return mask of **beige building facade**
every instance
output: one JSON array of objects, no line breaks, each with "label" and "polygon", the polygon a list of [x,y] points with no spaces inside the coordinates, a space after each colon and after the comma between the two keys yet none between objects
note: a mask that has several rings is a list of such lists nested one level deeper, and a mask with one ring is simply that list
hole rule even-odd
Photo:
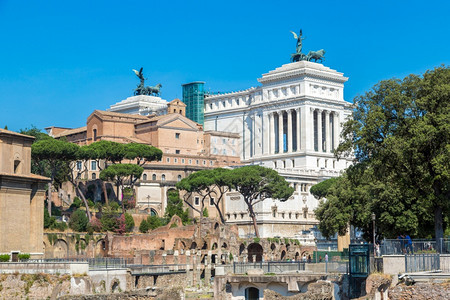
[{"label": "beige building facade", "polygon": [[51,179],[31,173],[31,145],[34,139],[33,137],[6,130],[0,129],[0,253],[7,254],[11,254],[14,260],[19,253],[30,253],[32,258],[38,258],[43,256],[43,222],[45,191],[45,185]]},{"label": "beige building facade", "polygon": [[[68,141],[83,145],[89,144],[101,140],[107,140],[122,143],[140,143],[154,146],[162,150],[163,154],[161,161],[149,162],[143,165],[144,171],[141,178],[136,183],[136,206],[141,209],[146,209],[153,214],[163,216],[167,205],[167,198],[169,190],[174,189],[177,182],[194,172],[199,170],[237,165],[241,164],[238,152],[240,146],[238,134],[209,131],[205,133],[203,126],[185,117],[185,105],[178,98],[168,103],[168,114],[146,116],[96,110],[88,117],[86,126],[79,128],[62,130],[57,127],[46,128],[48,133],[58,132],[52,136],[56,138],[66,137]],[[81,175],[78,180],[96,180],[104,166],[104,162],[93,161],[76,161],[75,171]],[[216,217],[216,210],[208,208],[210,217]],[[66,191],[67,194],[75,195],[75,191]],[[197,216],[197,212],[191,211],[192,216]],[[195,198],[189,200],[195,205]]]}]

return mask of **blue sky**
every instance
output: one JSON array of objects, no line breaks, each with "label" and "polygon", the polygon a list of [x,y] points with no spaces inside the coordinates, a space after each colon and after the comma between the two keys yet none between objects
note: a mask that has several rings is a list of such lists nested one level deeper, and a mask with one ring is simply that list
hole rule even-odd
[{"label": "blue sky", "polygon": [[289,31],[303,29],[304,51],[326,49],[324,65],[342,72],[350,78],[345,87],[345,99],[351,102],[353,97],[364,92],[380,80],[395,77],[403,77],[411,73],[421,73],[436,66],[450,63],[450,1],[110,1],[0,1],[0,127],[7,125],[10,130],[17,130],[34,125],[41,129],[48,126],[77,127],[84,126],[87,117],[95,109],[102,110],[131,95],[139,81],[131,70],[143,67],[148,85],[163,84],[162,97],[169,101],[177,97],[181,98],[181,84],[197,80],[206,81],[206,89],[213,91],[230,91],[244,89],[258,85],[257,79],[264,73],[289,62],[290,54],[295,51],[295,41]]}]

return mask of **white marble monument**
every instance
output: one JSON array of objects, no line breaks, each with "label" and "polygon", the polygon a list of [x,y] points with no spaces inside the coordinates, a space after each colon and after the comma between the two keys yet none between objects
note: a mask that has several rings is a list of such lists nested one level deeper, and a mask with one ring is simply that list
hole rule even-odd
[{"label": "white marble monument", "polygon": [[159,115],[163,115],[167,114],[167,106],[168,102],[159,97],[154,96],[142,95],[135,96],[129,97],[128,98],[110,106],[110,107],[107,111],[122,113],[143,115],[145,116],[153,114]]},{"label": "white marble monument", "polygon": [[[351,163],[350,159],[336,160],[332,151],[337,147],[342,124],[351,114],[351,103],[344,101],[344,84],[348,79],[343,74],[317,63],[306,61],[300,61],[281,66],[258,79],[262,86],[242,91],[225,94],[213,95],[205,97],[205,130],[211,130],[238,133],[241,137],[240,155],[243,162],[249,164],[257,164],[275,169],[296,189],[293,196],[285,202],[269,199],[258,204],[256,211],[261,237],[294,237],[299,231],[307,229],[318,222],[315,218],[313,211],[319,203],[308,191],[311,186],[327,178],[338,176]],[[251,235],[253,231],[245,204],[237,193],[230,193],[225,202],[228,223],[238,224],[241,236]]]}]

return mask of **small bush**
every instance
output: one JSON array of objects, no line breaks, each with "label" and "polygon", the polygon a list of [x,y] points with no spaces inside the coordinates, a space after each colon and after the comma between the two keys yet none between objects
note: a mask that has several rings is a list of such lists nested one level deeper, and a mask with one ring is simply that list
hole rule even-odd
[{"label": "small bush", "polygon": [[80,198],[76,197],[75,197],[72,204],[71,204],[70,208],[78,209],[79,208],[82,206],[82,200]]},{"label": "small bush", "polygon": [[0,257],[0,262],[6,262],[10,261],[10,255],[8,254],[1,254]]},{"label": "small bush", "polygon": [[77,232],[85,232],[86,230],[87,225],[89,221],[86,215],[86,212],[80,209],[77,209],[72,215],[69,224],[72,229]]},{"label": "small bush", "polygon": [[30,259],[30,254],[24,253],[20,253],[18,256],[18,257],[20,261],[24,261]]},{"label": "small bush", "polygon": [[66,231],[64,230],[68,229],[68,225],[64,222],[55,222],[51,228],[52,229],[57,229],[59,231]]},{"label": "small bush", "polygon": [[179,226],[175,223],[172,223],[170,227],[171,228],[176,228]]},{"label": "small bush", "polygon": [[145,219],[140,223],[139,230],[139,231],[143,233],[147,233],[149,229],[149,225],[147,221]]},{"label": "small bush", "polygon": [[111,202],[110,205],[111,210],[115,211],[119,210],[120,206],[118,202]]},{"label": "small bush", "polygon": [[258,237],[254,238],[254,243],[259,243],[260,242],[260,238],[256,238]]},{"label": "small bush", "polygon": [[95,204],[94,203],[91,199],[87,199],[88,206],[89,208],[93,208]]},{"label": "small bush", "polygon": [[125,214],[125,226],[126,232],[132,232],[134,227],[135,227],[135,223],[133,218],[130,214],[126,213]]}]

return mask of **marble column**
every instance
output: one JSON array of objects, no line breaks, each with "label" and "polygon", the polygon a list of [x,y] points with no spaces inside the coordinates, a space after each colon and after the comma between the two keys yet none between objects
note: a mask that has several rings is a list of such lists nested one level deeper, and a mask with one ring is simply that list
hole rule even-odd
[{"label": "marble column", "polygon": [[284,152],[283,145],[283,111],[279,111],[278,114],[278,142],[279,140],[278,147],[278,153],[280,153],[280,154]]},{"label": "marble column", "polygon": [[271,129],[270,124],[270,114],[268,113],[263,113],[263,117],[262,122],[263,122],[261,127],[263,132],[262,133],[262,145],[263,149],[262,152],[265,156],[266,155],[270,153],[270,141],[269,143]]},{"label": "marble column", "polygon": [[340,128],[339,113],[337,112],[333,112],[334,128],[334,145],[335,149],[338,147],[340,139]]},{"label": "marble column", "polygon": [[287,151],[289,152],[293,152],[293,141],[292,118],[292,112],[293,111],[289,110],[287,112]]},{"label": "marble column", "polygon": [[331,152],[331,143],[330,124],[330,111],[325,111],[325,149],[327,153]]},{"label": "marble column", "polygon": [[250,130],[250,157],[254,157],[255,155],[255,127],[256,115],[251,115],[250,117],[251,121]]},{"label": "marble column", "polygon": [[302,130],[301,125],[300,112],[300,108],[298,108],[294,111],[296,111],[296,125],[295,123],[296,129],[296,148],[297,150],[295,151],[299,152],[301,149],[302,144],[301,141],[301,132]]},{"label": "marble column", "polygon": [[316,111],[317,115],[317,121],[316,119],[317,127],[317,138],[318,152],[322,152],[323,151],[322,142],[322,110],[317,109]]},{"label": "marble column", "polygon": [[273,112],[272,112],[268,114],[269,124],[269,129],[268,127],[269,135],[269,154],[274,154],[275,152],[275,116]]}]

